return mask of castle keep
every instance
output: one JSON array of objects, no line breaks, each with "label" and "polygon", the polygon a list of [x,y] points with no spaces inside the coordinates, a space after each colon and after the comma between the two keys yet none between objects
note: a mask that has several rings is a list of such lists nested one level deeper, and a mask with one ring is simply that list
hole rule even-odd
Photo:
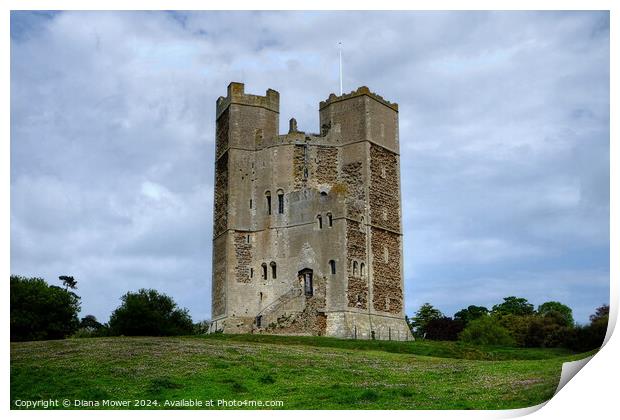
[{"label": "castle keep", "polygon": [[279,135],[279,92],[269,89],[264,96],[246,94],[242,83],[230,83],[226,97],[217,99],[214,207],[212,306],[212,331],[231,333],[264,332],[274,334],[326,335],[345,338],[406,340],[411,338],[404,316],[402,236],[398,128],[398,107],[363,87],[342,96],[331,95],[319,106],[320,134],[299,132],[295,119],[291,119],[288,134]]}]

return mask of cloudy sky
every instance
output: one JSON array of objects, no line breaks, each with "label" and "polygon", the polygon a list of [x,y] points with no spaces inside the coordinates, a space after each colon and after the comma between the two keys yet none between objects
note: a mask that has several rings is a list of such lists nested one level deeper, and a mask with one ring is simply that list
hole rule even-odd
[{"label": "cloudy sky", "polygon": [[270,87],[281,92],[281,133],[290,117],[297,117],[300,130],[318,132],[318,103],[338,88],[337,41],[344,43],[344,91],[363,85],[399,104],[403,203],[406,311],[410,315],[427,300],[449,315],[470,304],[491,306],[509,295],[524,296],[536,305],[556,299],[573,307],[578,322],[585,322],[594,308],[609,301],[609,14],[602,12],[535,13],[521,12],[277,13],[11,12],[11,273],[43,277],[53,284],[61,274],[75,275],[82,300],[82,316],[89,313],[106,322],[124,292],[148,286],[168,293],[197,320],[210,318],[211,252],[215,99],[224,94],[229,81],[243,81],[248,92],[262,94]]}]

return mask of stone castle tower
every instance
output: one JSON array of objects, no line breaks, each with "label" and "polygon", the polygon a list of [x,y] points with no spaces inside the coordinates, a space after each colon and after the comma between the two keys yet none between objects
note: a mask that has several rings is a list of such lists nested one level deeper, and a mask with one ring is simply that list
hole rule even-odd
[{"label": "stone castle tower", "polygon": [[404,299],[398,125],[398,105],[387,101],[363,87],[342,96],[331,95],[319,106],[321,134],[301,132],[292,118],[288,134],[279,135],[279,92],[269,89],[264,96],[245,94],[243,84],[232,82],[226,96],[217,99],[214,208],[212,306],[212,330],[230,333],[261,332],[275,334],[325,335],[345,338],[407,340],[412,338],[404,318]]}]

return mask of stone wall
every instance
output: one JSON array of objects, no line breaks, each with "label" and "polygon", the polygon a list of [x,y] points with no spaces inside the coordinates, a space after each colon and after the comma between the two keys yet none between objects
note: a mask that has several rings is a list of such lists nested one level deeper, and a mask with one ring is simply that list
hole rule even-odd
[{"label": "stone wall", "polygon": [[228,146],[229,126],[229,111],[227,108],[220,116],[217,120],[216,127],[216,159],[225,151]]},{"label": "stone wall", "polygon": [[228,152],[226,152],[216,161],[215,168],[214,204],[214,226],[213,231],[214,237],[217,237],[227,229],[228,215],[228,178],[229,174],[228,167]]},{"label": "stone wall", "polygon": [[308,170],[306,164],[306,159],[307,147],[303,145],[295,145],[293,155],[293,171],[294,189],[299,190],[305,187],[307,179],[304,175],[304,171]]},{"label": "stone wall", "polygon": [[337,182],[338,172],[338,148],[327,146],[316,146],[316,164],[317,168],[316,173],[316,182],[319,184],[327,184],[332,185]]},{"label": "stone wall", "polygon": [[[367,259],[366,250],[366,234],[362,225],[358,222],[350,220],[346,220],[347,258],[347,277],[348,281],[347,288],[347,296],[348,306],[361,309],[367,309],[368,295],[368,289],[367,274],[363,276],[361,274],[360,264],[365,263]],[[354,261],[357,265],[357,271],[353,274],[353,265]]]},{"label": "stone wall", "polygon": [[226,306],[226,253],[226,235],[222,235],[214,240],[213,255],[213,265],[212,288],[212,315],[214,318],[225,314]]},{"label": "stone wall", "polygon": [[398,156],[384,148],[371,144],[370,149],[370,165],[371,175],[369,193],[370,215],[371,223],[376,226],[400,232],[400,204],[399,187]]},{"label": "stone wall", "polygon": [[356,161],[345,165],[343,165],[341,172],[341,182],[346,186],[346,199],[345,201],[347,216],[359,221],[362,215],[365,196],[364,185],[362,174],[362,161]]},{"label": "stone wall", "polygon": [[401,266],[400,235],[395,233],[372,227],[371,230],[371,250],[373,258],[373,281],[372,285],[373,291],[373,306],[374,310],[398,314],[402,312],[403,293],[401,285]]},{"label": "stone wall", "polygon": [[234,242],[236,262],[235,273],[236,281],[242,283],[247,283],[251,282],[250,274],[250,270],[252,262],[252,245],[247,240],[248,234],[243,232],[236,231],[234,234]]}]

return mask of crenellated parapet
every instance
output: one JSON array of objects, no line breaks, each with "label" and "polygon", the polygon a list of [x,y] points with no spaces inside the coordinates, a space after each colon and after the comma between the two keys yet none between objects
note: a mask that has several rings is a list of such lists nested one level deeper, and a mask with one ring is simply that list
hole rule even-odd
[{"label": "crenellated parapet", "polygon": [[263,108],[274,112],[279,113],[279,93],[272,89],[267,89],[265,96],[246,94],[244,91],[244,83],[232,82],[228,85],[227,96],[218,98],[216,104],[216,119],[220,116],[223,111],[228,108],[229,105],[234,104],[246,105]]},{"label": "crenellated parapet", "polygon": [[356,90],[349,93],[338,96],[332,93],[326,101],[321,101],[319,108],[321,110],[326,107],[332,104],[349,99],[365,95],[398,112],[398,104],[390,102],[386,100],[381,96],[373,92],[366,86],[361,86]]}]

